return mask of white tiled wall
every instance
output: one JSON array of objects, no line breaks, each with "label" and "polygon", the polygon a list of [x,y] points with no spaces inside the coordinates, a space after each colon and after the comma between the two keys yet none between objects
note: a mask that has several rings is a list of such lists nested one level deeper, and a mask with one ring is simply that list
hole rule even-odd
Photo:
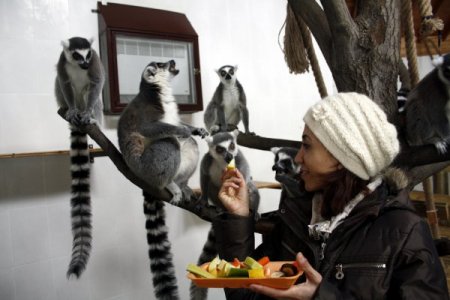
[{"label": "white tiled wall", "polygon": [[[154,299],[148,262],[141,191],[124,178],[108,158],[96,158],[92,168],[93,245],[91,258],[85,272],[79,280],[67,280],[65,275],[71,254],[69,158],[64,156],[0,159],[0,300],[103,300]],[[110,1],[176,11],[186,14],[199,36],[204,104],[208,103],[219,81],[214,70],[227,63],[240,66],[237,75],[246,92],[250,114],[250,129],[263,136],[291,139],[299,139],[302,128],[301,117],[308,106],[319,98],[312,74],[294,76],[289,73],[278,45],[278,33],[284,21],[286,1],[260,0],[197,0],[193,1],[129,0],[125,1]],[[55,65],[61,50],[60,41],[76,35],[98,38],[97,16],[90,11],[96,7],[96,0],[0,0],[0,154],[68,149],[69,132],[66,123],[57,115],[53,91]],[[193,215],[174,207],[166,206],[177,277],[182,299],[188,299],[189,283],[185,276],[185,268],[188,263],[196,261],[205,240],[209,225]],[[272,157],[271,153],[244,148],[243,152],[248,158],[256,180],[273,181],[271,167]],[[277,207],[278,194],[271,191],[263,191],[261,209],[266,211]],[[107,117],[104,132],[116,143],[117,117]],[[182,117],[193,125],[202,126],[202,112]],[[322,69],[330,93],[333,89],[331,75],[324,65]],[[222,290],[212,290],[209,299],[224,299]],[[198,170],[189,183],[193,187],[199,187]],[[199,139],[200,152],[205,152],[207,146]]]}]

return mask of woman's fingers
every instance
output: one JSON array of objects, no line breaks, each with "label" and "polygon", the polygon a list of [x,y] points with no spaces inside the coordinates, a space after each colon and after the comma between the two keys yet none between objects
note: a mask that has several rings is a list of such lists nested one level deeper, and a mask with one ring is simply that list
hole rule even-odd
[{"label": "woman's fingers", "polygon": [[305,258],[301,252],[299,252],[296,257],[297,263],[298,263],[300,268],[304,271],[306,276],[308,280],[309,281],[314,284],[318,284],[322,281],[322,277],[320,273],[315,270],[310,264],[306,258]]}]

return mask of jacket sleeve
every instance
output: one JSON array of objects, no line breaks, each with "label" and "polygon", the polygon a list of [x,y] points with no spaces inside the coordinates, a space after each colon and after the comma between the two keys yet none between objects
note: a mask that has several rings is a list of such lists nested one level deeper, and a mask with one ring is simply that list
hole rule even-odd
[{"label": "jacket sleeve", "polygon": [[243,217],[227,213],[223,213],[214,219],[212,223],[213,228],[216,238],[216,246],[220,257],[228,261],[232,261],[234,257],[240,260],[244,260],[246,256],[250,255],[254,248],[254,216]]},{"label": "jacket sleeve", "polygon": [[423,219],[414,226],[407,239],[394,270],[391,285],[391,287],[399,286],[398,293],[400,297],[397,299],[449,299],[446,277],[440,261],[427,223]]},{"label": "jacket sleeve", "polygon": [[[213,228],[216,236],[216,245],[219,256],[228,261],[232,261],[235,257],[242,261],[244,260],[246,256],[250,256],[257,258],[260,256],[265,255],[264,244],[260,245],[256,251],[254,251],[254,216],[243,217],[227,213],[221,214],[212,221]],[[271,299],[261,295],[257,294],[247,289],[224,289],[227,299],[242,300]]]}]

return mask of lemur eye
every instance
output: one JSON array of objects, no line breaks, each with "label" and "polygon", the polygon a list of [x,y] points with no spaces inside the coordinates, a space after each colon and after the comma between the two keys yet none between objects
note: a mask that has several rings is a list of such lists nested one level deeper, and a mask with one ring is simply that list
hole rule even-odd
[{"label": "lemur eye", "polygon": [[220,154],[224,152],[225,150],[226,149],[220,146],[216,146],[216,152]]},{"label": "lemur eye", "polygon": [[75,60],[80,61],[80,60],[84,60],[82,56],[83,55],[81,55],[77,52],[73,52],[72,54],[72,58]]},{"label": "lemur eye", "polygon": [[232,69],[230,69],[229,72],[230,75],[234,75],[234,70]]},{"label": "lemur eye", "polygon": [[226,73],[223,69],[220,73],[222,77],[225,77],[226,75]]},{"label": "lemur eye", "polygon": [[235,144],[233,143],[232,143],[229,145],[229,149],[232,150],[236,149],[235,148]]}]

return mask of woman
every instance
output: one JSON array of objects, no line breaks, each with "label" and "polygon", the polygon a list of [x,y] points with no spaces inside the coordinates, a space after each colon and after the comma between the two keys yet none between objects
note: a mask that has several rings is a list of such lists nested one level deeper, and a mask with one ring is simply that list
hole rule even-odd
[{"label": "woman", "polygon": [[395,127],[387,121],[386,115],[375,103],[365,96],[357,93],[342,93],[326,98],[311,107],[304,117],[305,127],[302,137],[302,145],[295,159],[302,167],[300,184],[302,189],[301,197],[281,200],[279,209],[273,218],[275,228],[254,251],[252,212],[248,208],[247,186],[238,170],[225,173],[219,197],[228,211],[213,221],[220,256],[226,259],[237,257],[243,260],[248,254],[256,258],[267,255],[273,260],[296,260],[306,274],[302,281],[285,291],[254,285],[249,289],[229,289],[225,291],[228,299],[262,299],[268,297],[287,299],[448,299],[446,278],[436,252],[427,223],[415,214],[409,203],[405,177],[401,171],[387,168],[399,152],[399,144]]}]

